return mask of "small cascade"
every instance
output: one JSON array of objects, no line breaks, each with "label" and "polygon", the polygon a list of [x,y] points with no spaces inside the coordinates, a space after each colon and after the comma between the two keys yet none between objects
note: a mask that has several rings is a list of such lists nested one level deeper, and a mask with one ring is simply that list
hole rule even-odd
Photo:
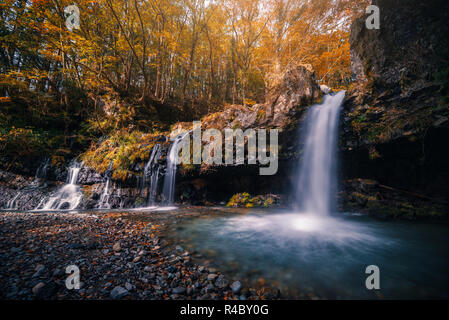
[{"label": "small cascade", "polygon": [[308,213],[322,215],[327,215],[332,209],[333,205],[332,200],[332,191],[336,183],[336,159],[337,133],[340,109],[346,93],[343,91],[333,95],[326,95],[322,104],[316,105],[310,107],[306,121],[305,141],[303,157],[299,169],[298,184],[295,197],[301,210]]},{"label": "small cascade", "polygon": [[20,196],[22,192],[19,191],[14,198],[13,198],[7,202],[6,209],[11,210],[17,210],[18,208],[18,204],[17,200]]},{"label": "small cascade", "polygon": [[167,164],[165,176],[164,181],[163,192],[162,196],[163,200],[166,205],[170,205],[174,203],[175,184],[179,154],[179,145],[183,140],[186,137],[191,133],[187,131],[187,133],[177,136],[170,149],[167,160]]},{"label": "small cascade", "polygon": [[74,162],[68,169],[67,183],[58,190],[56,191],[55,195],[50,198],[41,209],[39,206],[34,210],[44,211],[53,210],[73,210],[77,208],[83,196],[78,185],[76,185],[81,167],[80,163]]},{"label": "small cascade", "polygon": [[113,169],[113,163],[111,160],[111,162],[106,172],[105,171],[106,181],[105,186],[103,192],[101,196],[99,202],[97,206],[98,209],[111,209],[111,204],[110,206],[109,201],[111,194],[109,188],[111,180]]},{"label": "small cascade", "polygon": [[46,158],[38,168],[35,175],[35,182],[41,180],[46,180],[48,168],[50,164],[50,159],[48,158]]},{"label": "small cascade", "polygon": [[149,177],[151,182],[151,178],[154,167],[156,156],[158,153],[160,149],[160,144],[157,144],[152,148],[148,162],[145,165],[142,179],[141,190],[141,196],[143,192],[143,190],[146,188],[148,179]]},{"label": "small cascade", "polygon": [[156,166],[156,167],[151,176],[150,182],[150,186],[148,196],[148,205],[152,205],[155,204],[157,195],[158,184],[159,180],[160,166]]},{"label": "small cascade", "polygon": [[124,199],[121,198],[121,189],[120,186],[117,190],[117,197],[120,201],[119,206],[120,209],[122,209],[124,205]]},{"label": "small cascade", "polygon": [[144,169],[143,180],[143,186],[147,188],[147,181],[149,178],[148,195],[148,205],[153,205],[156,199],[158,186],[160,167],[157,161],[160,158],[161,146],[160,144],[156,144],[153,148],[150,155],[149,159]]}]

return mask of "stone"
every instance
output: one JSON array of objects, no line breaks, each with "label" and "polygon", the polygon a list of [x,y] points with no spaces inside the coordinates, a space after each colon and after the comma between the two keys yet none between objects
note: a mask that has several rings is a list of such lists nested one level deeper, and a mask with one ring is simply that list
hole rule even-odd
[{"label": "stone", "polygon": [[241,285],[240,281],[236,281],[232,283],[231,288],[233,293],[236,294],[240,293],[240,292],[242,288],[242,283]]},{"label": "stone", "polygon": [[36,268],[36,272],[34,273],[32,277],[34,278],[39,277],[43,274],[45,270],[45,266],[43,265],[38,265]]},{"label": "stone", "polygon": [[224,288],[228,286],[229,282],[223,275],[220,275],[215,282],[215,286],[219,288]]},{"label": "stone", "polygon": [[128,295],[130,293],[126,289],[120,286],[116,286],[112,291],[111,290],[110,297],[115,300],[116,299],[120,299]]},{"label": "stone", "polygon": [[43,282],[39,282],[39,283],[35,285],[32,289],[33,294],[36,295],[38,294],[39,290],[45,286],[45,283]]},{"label": "stone", "polygon": [[172,292],[174,294],[185,294],[186,292],[186,288],[182,287],[177,287],[173,289]]},{"label": "stone", "polygon": [[113,250],[116,252],[120,251],[121,250],[121,246],[120,242],[116,242],[113,246]]},{"label": "stone", "polygon": [[217,277],[219,275],[212,273],[207,276],[207,280],[212,281],[214,281]]},{"label": "stone", "polygon": [[128,281],[126,284],[125,282],[125,289],[129,291],[132,291],[133,287]]}]

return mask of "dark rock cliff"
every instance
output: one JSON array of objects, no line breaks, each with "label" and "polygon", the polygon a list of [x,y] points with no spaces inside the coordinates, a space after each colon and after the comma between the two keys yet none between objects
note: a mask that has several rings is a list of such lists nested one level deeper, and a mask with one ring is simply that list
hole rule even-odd
[{"label": "dark rock cliff", "polygon": [[449,175],[449,152],[446,144],[449,139],[449,39],[449,2],[440,0],[419,1],[415,0],[376,0],[372,2],[380,8],[380,30],[368,30],[365,26],[366,15],[355,21],[352,27],[350,40],[352,65],[355,81],[348,93],[342,118],[341,148],[343,152],[343,178],[371,178],[387,185],[424,194],[432,198],[449,199],[449,190],[446,185]]}]

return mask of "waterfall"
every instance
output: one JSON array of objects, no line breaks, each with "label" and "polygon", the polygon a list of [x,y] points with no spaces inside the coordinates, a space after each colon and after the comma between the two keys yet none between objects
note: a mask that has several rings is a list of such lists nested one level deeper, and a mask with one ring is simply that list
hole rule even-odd
[{"label": "waterfall", "polygon": [[152,148],[149,159],[144,168],[142,180],[141,196],[143,192],[143,189],[147,187],[147,179],[150,178],[150,183],[148,191],[148,203],[154,203],[157,193],[158,180],[159,172],[159,166],[156,162],[160,157],[160,151],[161,145],[157,144]]},{"label": "waterfall", "polygon": [[150,185],[148,191],[148,205],[153,205],[156,200],[157,193],[157,189],[159,182],[159,175],[160,167],[156,162],[160,157],[161,144],[156,144],[153,148],[151,152],[150,157],[144,171],[143,177],[145,182],[148,176],[150,176]]},{"label": "waterfall", "polygon": [[47,175],[48,168],[50,164],[50,159],[48,158],[46,158],[41,164],[36,171],[35,178],[35,182],[39,181],[41,178],[42,180],[46,179]]},{"label": "waterfall", "polygon": [[99,209],[110,209],[109,199],[110,197],[109,190],[110,178],[108,177],[102,194],[99,201],[98,206]]},{"label": "waterfall", "polygon": [[97,206],[98,209],[109,209],[112,207],[109,203],[109,201],[111,194],[109,191],[109,187],[113,170],[113,162],[112,160],[108,168],[105,173],[106,179],[106,181],[104,189]]},{"label": "waterfall", "polygon": [[332,95],[325,95],[323,103],[310,107],[305,124],[305,140],[304,150],[299,168],[298,183],[296,193],[294,196],[300,209],[308,213],[324,215],[328,214],[333,208],[332,191],[336,184],[336,153],[337,137],[340,109],[345,96],[345,91]]},{"label": "waterfall", "polygon": [[47,202],[42,208],[37,207],[35,210],[45,211],[50,210],[71,210],[76,209],[80,202],[83,196],[78,185],[76,185],[79,173],[81,168],[80,164],[75,162],[72,166],[68,168],[68,172],[67,183],[58,190],[56,192]]},{"label": "waterfall", "polygon": [[13,210],[17,210],[18,208],[18,203],[15,201],[20,197],[21,193],[20,191],[19,191],[14,198],[13,198],[7,202],[6,209]]},{"label": "waterfall", "polygon": [[179,155],[179,143],[183,141],[184,138],[188,136],[191,132],[187,132],[187,133],[177,136],[170,149],[170,151],[168,156],[167,161],[166,173],[164,178],[163,195],[163,200],[165,204],[169,205],[174,203],[174,198],[176,175]]}]

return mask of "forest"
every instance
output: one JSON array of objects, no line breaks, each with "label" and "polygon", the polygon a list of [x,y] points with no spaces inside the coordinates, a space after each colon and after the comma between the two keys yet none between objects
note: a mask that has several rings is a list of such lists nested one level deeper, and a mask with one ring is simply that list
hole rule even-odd
[{"label": "forest", "polygon": [[[144,1],[112,0],[78,1],[80,27],[68,29],[66,25],[69,15],[63,12],[71,1],[47,0],[19,1],[7,0],[0,3],[0,148],[4,167],[15,167],[19,158],[35,159],[50,154],[55,165],[90,149],[96,150],[100,138],[109,139],[111,144],[122,141],[134,149],[133,145],[145,143],[153,134],[168,131],[173,123],[197,120],[210,113],[220,111],[228,104],[242,104],[248,106],[264,102],[266,91],[286,68],[293,65],[312,65],[319,82],[336,89],[348,88],[352,81],[349,47],[349,29],[353,20],[364,12],[367,1],[337,0],[300,1],[296,0],[152,0]],[[109,164],[91,160],[92,164],[104,171]]]}]

